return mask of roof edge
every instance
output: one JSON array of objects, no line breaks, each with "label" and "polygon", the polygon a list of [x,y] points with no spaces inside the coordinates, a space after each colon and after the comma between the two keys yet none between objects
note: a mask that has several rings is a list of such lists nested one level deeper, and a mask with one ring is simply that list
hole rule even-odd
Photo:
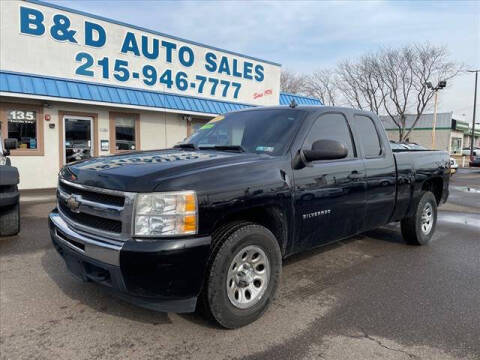
[{"label": "roof edge", "polygon": [[[90,82],[82,80],[72,79],[28,73],[24,73],[13,71],[0,69],[0,75],[9,75],[47,80],[58,81],[68,83],[80,84],[90,86],[95,86],[106,89],[114,89],[126,91],[132,91],[156,95],[170,96],[194,100],[205,101],[219,104],[225,104],[225,106],[231,106],[249,108],[251,107],[266,106],[239,102],[234,102],[218,99],[205,98],[184,94],[170,93],[172,92],[156,91],[117,85]],[[282,103],[282,97],[287,96],[294,97],[299,101],[299,105],[323,105],[319,99],[281,92],[279,96],[278,103],[270,106],[287,105],[289,103]],[[20,94],[35,95],[36,94],[27,91],[15,91],[3,90],[6,92]],[[117,104],[117,102],[112,102],[112,104]]]},{"label": "roof edge", "polygon": [[307,96],[299,94],[290,93],[288,92],[284,92],[280,91],[280,95],[284,95],[298,97],[313,100],[322,102],[321,101],[321,100],[317,98],[309,96]]},{"label": "roof edge", "polygon": [[259,105],[256,105],[238,102],[231,102],[223,100],[217,99],[205,98],[188,95],[174,93],[161,91],[155,91],[144,89],[124,86],[120,86],[100,83],[90,82],[81,80],[64,78],[52,76],[47,76],[36,74],[28,73],[24,73],[6,70],[0,69],[0,74],[2,73],[15,75],[22,76],[26,76],[54,80],[64,81],[84,84],[89,85],[101,86],[111,88],[136,91],[158,94],[182,97],[201,100],[212,101],[221,103],[234,104],[243,106],[254,107]]}]

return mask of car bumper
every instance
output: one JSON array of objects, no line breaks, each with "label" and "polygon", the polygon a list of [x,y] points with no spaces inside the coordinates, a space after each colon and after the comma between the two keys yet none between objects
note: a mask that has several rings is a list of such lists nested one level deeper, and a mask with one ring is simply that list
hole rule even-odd
[{"label": "car bumper", "polygon": [[159,311],[170,312],[191,312],[195,310],[197,299],[202,286],[206,266],[210,250],[211,237],[142,241],[131,240],[124,242],[112,242],[98,237],[77,232],[73,229],[59,216],[55,209],[49,216],[49,225],[51,237],[55,248],[65,261],[68,269],[74,276],[83,281],[91,281],[104,285],[120,298],[140,306]]},{"label": "car bumper", "polygon": [[469,166],[472,167],[480,167],[480,159],[476,159],[474,160],[469,162]]}]

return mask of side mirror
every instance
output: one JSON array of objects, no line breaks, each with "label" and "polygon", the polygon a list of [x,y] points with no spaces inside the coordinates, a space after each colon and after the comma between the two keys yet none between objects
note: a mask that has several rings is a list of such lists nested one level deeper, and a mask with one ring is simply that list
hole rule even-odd
[{"label": "side mirror", "polygon": [[313,143],[311,150],[302,150],[303,156],[307,162],[315,161],[320,160],[329,160],[340,159],[344,158],[348,155],[348,151],[345,145],[335,140],[321,139],[323,140],[318,140]]}]

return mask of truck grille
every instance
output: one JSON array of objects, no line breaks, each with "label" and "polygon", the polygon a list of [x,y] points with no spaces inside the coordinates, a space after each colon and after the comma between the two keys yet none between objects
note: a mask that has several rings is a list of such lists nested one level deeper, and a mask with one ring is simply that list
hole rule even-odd
[{"label": "truck grille", "polygon": [[98,229],[116,233],[120,233],[122,229],[122,225],[121,221],[113,220],[92,215],[84,213],[76,213],[71,211],[63,202],[59,202],[60,212],[67,217],[72,221],[85,226]]},{"label": "truck grille", "polygon": [[60,215],[71,227],[84,232],[101,235],[101,236],[124,241],[128,239],[131,235],[131,226],[135,193],[133,193],[111,190],[76,184],[62,179],[60,179],[57,191],[58,207]]},{"label": "truck grille", "polygon": [[71,186],[63,182],[59,182],[59,189],[69,194],[74,194],[81,195],[84,199],[89,200],[95,202],[118,206],[123,207],[125,199],[123,196],[119,196],[89,191]]}]

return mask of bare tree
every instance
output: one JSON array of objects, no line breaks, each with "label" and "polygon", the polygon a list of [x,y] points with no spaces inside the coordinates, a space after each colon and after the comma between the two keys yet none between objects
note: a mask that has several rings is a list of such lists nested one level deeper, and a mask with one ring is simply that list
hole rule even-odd
[{"label": "bare tree", "polygon": [[316,98],[321,100],[324,105],[335,106],[338,93],[337,81],[335,72],[330,69],[322,69],[316,71],[312,74],[305,77],[305,94]]},{"label": "bare tree", "polygon": [[280,83],[281,91],[294,94],[303,94],[305,91],[305,76],[291,71],[287,69],[281,71]]},{"label": "bare tree", "polygon": [[[377,113],[386,113],[397,127],[400,142],[407,138],[428,106],[434,94],[425,84],[430,81],[435,84],[440,80],[448,80],[457,75],[461,67],[448,61],[448,53],[444,47],[433,46],[428,44],[416,44],[394,49],[390,48],[384,48],[375,53],[365,55],[356,62],[344,61],[337,65],[338,91],[349,105]],[[407,113],[415,113],[414,122],[407,128]]]},{"label": "bare tree", "polygon": [[385,102],[385,95],[382,90],[383,84],[379,75],[380,71],[378,60],[375,55],[366,55],[360,59],[356,64],[348,61],[341,62],[337,67],[338,80],[337,82],[338,90],[348,104],[353,107],[374,112],[378,114]]},{"label": "bare tree", "polygon": [[463,66],[447,61],[449,55],[445,47],[435,47],[428,44],[423,45],[415,45],[413,48],[415,60],[412,65],[412,78],[413,76],[412,86],[414,90],[414,97],[411,105],[416,111],[416,117],[409,130],[405,134],[405,124],[402,124],[403,130],[403,135],[402,140],[408,138],[410,133],[416,125],[421,116],[427,107],[435,92],[427,88],[427,81],[436,84],[441,80],[449,80],[456,76],[462,70]]},{"label": "bare tree", "polygon": [[[353,107],[374,112],[378,114],[387,114],[398,129],[399,140],[404,141],[415,127],[424,112],[431,102],[434,92],[426,86],[427,82],[434,84],[441,80],[448,80],[456,76],[463,67],[448,60],[448,53],[446,48],[427,44],[414,44],[398,48],[383,48],[376,52],[366,54],[356,61],[347,60],[339,63],[334,70],[326,69],[318,70],[306,77],[287,70],[282,72],[281,81],[282,91],[309,95],[320,99],[325,105],[347,104]],[[407,116],[410,112],[415,114],[413,122],[407,125]]]}]

